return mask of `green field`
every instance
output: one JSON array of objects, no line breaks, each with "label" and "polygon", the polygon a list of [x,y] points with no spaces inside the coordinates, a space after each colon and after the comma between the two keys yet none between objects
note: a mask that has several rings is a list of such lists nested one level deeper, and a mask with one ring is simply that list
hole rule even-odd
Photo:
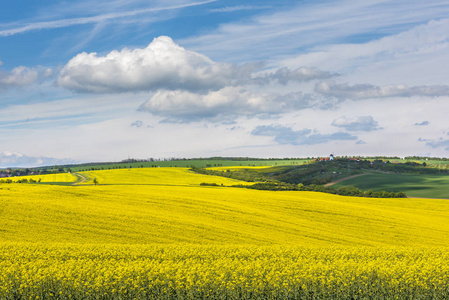
[{"label": "green field", "polygon": [[425,163],[428,165],[435,166],[433,167],[447,168],[449,164],[449,160],[442,160],[430,159],[426,159],[422,158],[423,159],[392,159],[389,161],[394,162],[400,163],[409,162],[414,162],[421,163],[419,164]]},{"label": "green field", "polygon": [[415,197],[438,198],[449,199],[449,175],[426,175],[422,174],[418,175],[402,175],[398,174],[376,173],[372,172],[365,175],[348,179],[335,184],[332,186],[336,188],[344,186],[354,186],[362,190],[382,191],[405,192],[410,197]]}]

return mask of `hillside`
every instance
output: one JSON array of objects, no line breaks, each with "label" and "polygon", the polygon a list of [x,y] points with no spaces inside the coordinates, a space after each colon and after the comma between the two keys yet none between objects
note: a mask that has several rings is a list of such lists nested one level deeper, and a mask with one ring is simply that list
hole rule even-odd
[{"label": "hillside", "polygon": [[449,177],[447,174],[411,175],[380,173],[366,173],[364,176],[351,178],[342,181],[334,185],[335,188],[346,186],[355,186],[363,190],[367,190],[378,191],[385,190],[397,192],[404,192],[410,197],[421,197],[436,198],[449,199],[449,189],[447,188],[449,184]]},{"label": "hillside", "polygon": [[[187,169],[159,168],[149,169],[97,171],[81,173],[90,178],[97,178],[101,185],[95,186],[88,182],[77,186],[66,186],[34,184],[0,184],[0,214],[2,221],[0,241],[27,242],[112,243],[143,244],[155,243],[238,244],[256,244],[260,245],[281,244],[310,245],[370,245],[374,246],[389,245],[449,245],[449,202],[442,200],[416,199],[372,199],[340,196],[311,192],[271,192],[227,187],[239,182],[231,179],[190,173]],[[201,187],[200,182],[213,182],[226,187]]]}]

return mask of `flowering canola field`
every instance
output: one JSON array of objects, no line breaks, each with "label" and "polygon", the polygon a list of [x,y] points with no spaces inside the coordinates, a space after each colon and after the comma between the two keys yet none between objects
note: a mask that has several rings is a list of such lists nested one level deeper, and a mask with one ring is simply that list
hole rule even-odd
[{"label": "flowering canola field", "polygon": [[[429,199],[372,199],[340,196],[310,192],[270,192],[228,187],[239,182],[223,178],[189,173],[187,169],[167,168],[82,172],[91,181],[75,186],[28,184],[0,184],[0,299],[49,299],[57,297],[61,299],[199,299],[351,299],[449,299],[449,201]],[[214,182],[224,187],[199,186],[203,182]],[[91,185],[93,178],[97,178],[100,185]]]},{"label": "flowering canola field", "polygon": [[[24,179],[29,180],[31,179],[36,181],[37,182],[47,183],[54,182],[61,182],[66,183],[73,182],[77,180],[77,178],[75,175],[68,173],[59,173],[55,174],[51,174],[35,175],[21,176],[13,177],[9,177],[12,181],[16,182]],[[3,178],[4,181],[8,178]]]}]

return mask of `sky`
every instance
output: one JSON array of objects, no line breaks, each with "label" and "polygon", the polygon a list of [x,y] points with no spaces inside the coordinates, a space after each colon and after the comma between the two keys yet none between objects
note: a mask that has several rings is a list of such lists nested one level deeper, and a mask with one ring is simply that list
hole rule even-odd
[{"label": "sky", "polygon": [[129,158],[187,158],[229,156],[266,158],[334,156],[416,156],[449,157],[449,3],[445,0],[424,1],[382,0],[351,1],[347,0],[305,1],[167,0],[116,0],[42,1],[4,0],[0,9],[0,167],[20,167],[87,162],[118,161]]}]

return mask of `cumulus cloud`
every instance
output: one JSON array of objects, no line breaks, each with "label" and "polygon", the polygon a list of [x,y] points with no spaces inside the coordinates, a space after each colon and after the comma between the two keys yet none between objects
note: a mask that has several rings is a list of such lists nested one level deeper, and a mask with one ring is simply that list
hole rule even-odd
[{"label": "cumulus cloud", "polygon": [[17,87],[26,86],[34,84],[38,80],[40,73],[38,69],[33,68],[29,68],[22,66],[14,68],[10,71],[6,71],[0,72],[0,88]]},{"label": "cumulus cloud", "polygon": [[382,129],[382,128],[378,126],[378,122],[374,120],[372,116],[362,116],[355,118],[347,118],[344,116],[334,120],[331,124],[333,126],[342,128],[348,131],[372,131]]},{"label": "cumulus cloud", "polygon": [[140,106],[139,110],[149,112],[156,115],[184,120],[190,120],[215,117],[220,114],[232,114],[241,115],[254,114],[258,112],[269,112],[272,107],[272,102],[262,95],[257,95],[243,88],[235,87],[227,87],[217,91],[212,91],[203,95],[181,90],[173,91],[159,91],[152,96],[149,100]]},{"label": "cumulus cloud", "polygon": [[171,121],[177,121],[186,122],[216,117],[220,115],[235,116],[243,115],[250,116],[263,114],[266,115],[272,115],[295,110],[314,107],[323,108],[329,108],[335,106],[335,99],[327,99],[308,94],[296,93],[281,95],[265,93],[257,93],[242,87],[226,87],[217,91],[211,91],[205,94],[200,94],[182,90],[170,91],[163,90],[157,92],[146,102],[140,106],[139,111],[143,111],[151,113],[155,115],[166,117]]},{"label": "cumulus cloud", "polygon": [[357,137],[347,133],[343,132],[339,132],[331,134],[326,134],[312,133],[312,129],[293,130],[292,128],[279,125],[264,125],[258,126],[251,132],[252,135],[263,136],[270,136],[274,137],[274,140],[280,144],[303,145],[310,145],[326,143],[330,141],[341,140],[357,140]]},{"label": "cumulus cloud", "polygon": [[57,85],[80,92],[106,93],[115,92],[160,90],[160,89],[173,90],[201,91],[216,90],[230,85],[234,85],[242,79],[250,78],[250,74],[254,71],[255,65],[249,64],[239,66],[227,63],[218,63],[199,53],[187,50],[173,42],[172,38],[165,36],[161,36],[153,40],[146,48],[130,50],[126,48],[120,51],[113,51],[104,56],[99,56],[95,53],[82,53],[72,58],[60,72]]},{"label": "cumulus cloud", "polygon": [[414,123],[415,126],[426,126],[430,124],[430,122],[428,121],[424,121],[419,123]]},{"label": "cumulus cloud", "polygon": [[385,86],[381,87],[369,84],[360,84],[350,85],[346,83],[342,84],[338,84],[332,81],[325,82],[320,82],[315,85],[315,92],[328,96],[331,96],[339,98],[360,99],[395,97],[408,97],[417,96],[436,97],[449,95],[449,86],[445,85],[420,86],[394,85]]},{"label": "cumulus cloud", "polygon": [[323,71],[316,68],[301,67],[293,70],[284,67],[277,70],[277,71],[254,78],[259,82],[264,84],[270,82],[276,82],[280,84],[284,85],[291,81],[297,81],[299,82],[303,81],[320,80],[327,79],[333,77],[338,76],[338,74],[333,74],[329,72]]},{"label": "cumulus cloud", "polygon": [[28,156],[18,152],[4,151],[0,153],[0,167],[28,167],[47,166],[65,164],[70,164],[77,163],[76,161],[69,159],[60,159],[45,157],[34,157]]}]

